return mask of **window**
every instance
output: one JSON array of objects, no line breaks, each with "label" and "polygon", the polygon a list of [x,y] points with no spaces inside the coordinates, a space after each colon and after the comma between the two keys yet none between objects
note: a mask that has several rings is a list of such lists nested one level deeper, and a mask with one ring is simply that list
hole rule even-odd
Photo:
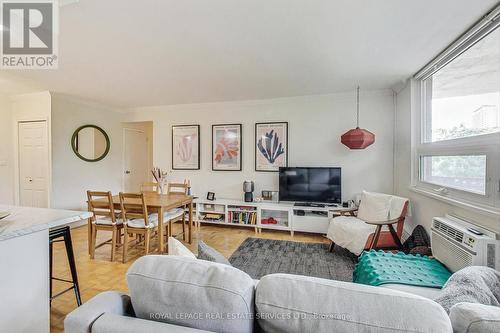
[{"label": "window", "polygon": [[419,114],[414,149],[414,177],[413,184],[416,189],[461,203],[491,210],[500,215],[500,30],[500,17],[498,8],[492,13],[415,75],[413,94],[419,96],[416,109]]},{"label": "window", "polygon": [[461,156],[425,156],[421,157],[421,179],[426,182],[437,185],[484,195],[486,194],[486,155],[463,155]]},{"label": "window", "polygon": [[491,133],[500,132],[500,28],[492,32],[431,76],[423,81],[424,87],[428,100],[424,138],[424,142],[433,142],[474,136]]}]

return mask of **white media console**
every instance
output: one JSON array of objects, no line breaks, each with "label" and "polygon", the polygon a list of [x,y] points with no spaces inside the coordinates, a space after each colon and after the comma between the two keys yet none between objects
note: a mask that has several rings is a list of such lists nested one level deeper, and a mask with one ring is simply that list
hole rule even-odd
[{"label": "white media console", "polygon": [[289,231],[292,236],[295,231],[314,233],[326,234],[329,224],[330,218],[353,210],[350,208],[344,208],[340,206],[319,207],[303,206],[296,206],[291,202],[274,202],[270,201],[246,202],[238,200],[224,199],[219,199],[212,201],[204,199],[195,199],[196,213],[195,220],[198,224],[203,223],[247,227],[254,228],[256,232],[260,232],[265,229]]}]

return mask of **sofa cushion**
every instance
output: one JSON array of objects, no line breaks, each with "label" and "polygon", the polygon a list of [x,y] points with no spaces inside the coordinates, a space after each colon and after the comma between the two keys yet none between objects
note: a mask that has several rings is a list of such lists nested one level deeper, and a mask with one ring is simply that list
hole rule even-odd
[{"label": "sofa cushion", "polygon": [[393,332],[419,332],[452,333],[451,324],[445,311],[436,303],[429,299],[389,289],[310,277],[281,274],[273,274],[263,277],[257,285],[256,294],[256,316],[260,327],[266,332],[285,332],[290,333],[309,332],[320,333],[343,332]]},{"label": "sofa cushion", "polygon": [[373,222],[382,221],[387,221],[389,218],[389,212],[390,214],[392,196],[384,194],[374,193],[363,191],[359,208],[357,216],[360,220]]},{"label": "sofa cushion", "polygon": [[215,262],[227,265],[232,266],[228,260],[219,252],[202,241],[198,241],[198,259],[206,260],[208,261]]},{"label": "sofa cushion", "polygon": [[167,256],[153,255],[140,258],[128,269],[127,280],[133,307],[138,318],[158,321],[205,330],[224,333],[235,332],[249,333],[253,331],[254,297],[254,282],[250,276],[235,268],[225,265],[206,261],[174,256]]},{"label": "sofa cushion", "polygon": [[475,333],[496,332],[500,332],[500,307],[491,306],[475,303],[459,303],[453,306],[450,311],[450,317],[452,324],[455,333]]},{"label": "sofa cushion", "polygon": [[92,333],[139,333],[137,332],[146,333],[206,333],[210,331],[201,330],[175,325],[148,320],[130,317],[122,316],[110,313],[105,313],[97,319],[92,326]]}]

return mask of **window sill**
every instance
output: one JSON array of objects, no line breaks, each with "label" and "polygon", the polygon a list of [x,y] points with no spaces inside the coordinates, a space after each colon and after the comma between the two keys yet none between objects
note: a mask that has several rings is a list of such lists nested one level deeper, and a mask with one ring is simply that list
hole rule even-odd
[{"label": "window sill", "polygon": [[488,207],[482,206],[462,200],[457,199],[434,193],[425,189],[419,188],[415,186],[410,186],[409,190],[416,193],[420,194],[424,196],[432,198],[451,205],[472,211],[481,215],[498,220],[500,220],[500,209],[493,207]]}]

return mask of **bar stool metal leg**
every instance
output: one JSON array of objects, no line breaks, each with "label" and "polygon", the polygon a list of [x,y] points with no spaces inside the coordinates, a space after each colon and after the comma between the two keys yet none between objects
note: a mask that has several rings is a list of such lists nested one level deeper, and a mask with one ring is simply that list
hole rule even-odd
[{"label": "bar stool metal leg", "polygon": [[[49,260],[50,284],[50,303],[54,299],[63,294],[73,289],[75,293],[76,301],[78,306],[82,305],[81,300],[77,275],[76,265],[72,246],[71,235],[69,226],[64,227],[49,231],[49,252],[50,256]],[[70,269],[72,278],[72,280],[68,280],[57,278],[52,276],[53,270],[53,242],[59,242],[64,241]],[[72,284],[72,286],[53,296],[52,289],[52,280],[55,280]],[[62,240],[57,238],[63,238]]]},{"label": "bar stool metal leg", "polygon": [[75,295],[78,306],[82,305],[81,298],[79,288],[77,273],[76,266],[72,244],[71,235],[70,231],[68,226],[68,230],[64,238],[66,249],[69,264],[72,277]]}]

